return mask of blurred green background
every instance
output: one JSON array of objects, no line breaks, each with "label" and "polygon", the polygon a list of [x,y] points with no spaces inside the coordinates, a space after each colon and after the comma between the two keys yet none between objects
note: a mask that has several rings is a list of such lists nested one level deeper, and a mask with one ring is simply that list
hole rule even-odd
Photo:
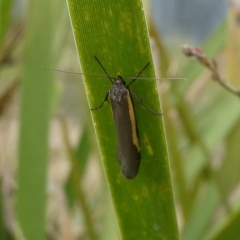
[{"label": "blurred green background", "polygon": [[[0,239],[25,239],[20,226],[26,228],[35,239],[121,239],[112,202],[103,170],[84,88],[80,75],[61,73],[42,69],[46,67],[69,71],[80,72],[79,63],[66,2],[62,1],[22,1],[1,0],[0,5],[0,175],[1,186],[0,203]],[[159,6],[146,1],[146,13],[157,77],[184,77],[188,81],[160,81],[159,87],[172,176],[180,239],[186,240],[217,239],[240,239],[240,209],[239,202],[240,194],[239,187],[240,151],[238,138],[240,134],[239,113],[239,99],[211,80],[211,73],[195,61],[191,61],[181,54],[181,44],[199,44],[209,56],[217,61],[219,72],[236,88],[240,87],[239,78],[239,49],[240,37],[239,22],[240,8],[233,3],[222,7],[227,11],[217,11],[217,7],[211,5],[212,12],[205,15],[207,20],[217,13],[213,24],[203,22],[200,26],[196,15],[189,10],[182,30],[177,17],[178,25],[159,23],[165,7],[170,15],[178,10],[179,16],[184,16],[184,10],[177,5]],[[36,186],[26,194],[23,190],[32,185]],[[29,205],[35,206],[35,211],[29,212]],[[203,9],[207,9],[211,6],[206,2]],[[34,219],[38,216],[29,226],[29,219]],[[200,7],[192,3],[191,8]]]}]

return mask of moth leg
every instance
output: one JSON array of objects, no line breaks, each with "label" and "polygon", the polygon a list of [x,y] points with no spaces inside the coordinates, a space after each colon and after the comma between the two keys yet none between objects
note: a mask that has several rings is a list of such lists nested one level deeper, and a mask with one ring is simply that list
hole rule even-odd
[{"label": "moth leg", "polygon": [[110,100],[108,100],[109,94],[109,93],[108,91],[103,101],[99,106],[92,108],[89,109],[92,110],[96,110],[102,107],[105,102]]},{"label": "moth leg", "polygon": [[129,90],[134,97],[138,103],[138,104],[142,105],[145,109],[154,114],[158,115],[162,115],[164,114],[155,111],[147,107],[139,97],[130,89]]}]

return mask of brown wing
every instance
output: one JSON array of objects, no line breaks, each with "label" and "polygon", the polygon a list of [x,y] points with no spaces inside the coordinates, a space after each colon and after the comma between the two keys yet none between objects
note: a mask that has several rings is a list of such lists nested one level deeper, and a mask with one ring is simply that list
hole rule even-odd
[{"label": "brown wing", "polygon": [[112,111],[116,129],[117,133],[118,147],[118,159],[122,169],[122,173],[125,178],[129,179],[134,178],[137,174],[139,169],[140,159],[140,151],[137,131],[135,115],[134,110],[129,92],[123,96],[120,102],[115,102],[111,100]]}]

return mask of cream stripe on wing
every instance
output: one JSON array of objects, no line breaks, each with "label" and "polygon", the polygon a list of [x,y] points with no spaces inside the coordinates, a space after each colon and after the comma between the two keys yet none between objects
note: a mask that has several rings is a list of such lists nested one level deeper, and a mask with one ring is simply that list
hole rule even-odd
[{"label": "cream stripe on wing", "polygon": [[136,146],[138,151],[140,151],[140,148],[137,134],[136,123],[134,111],[132,101],[130,96],[128,93],[127,98],[129,108],[130,122],[131,120],[132,130],[132,137],[134,145]]}]

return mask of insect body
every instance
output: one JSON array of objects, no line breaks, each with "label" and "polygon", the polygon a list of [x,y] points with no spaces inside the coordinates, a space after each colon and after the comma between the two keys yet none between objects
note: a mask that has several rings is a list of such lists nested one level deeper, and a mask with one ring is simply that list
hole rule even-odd
[{"label": "insect body", "polygon": [[[102,76],[97,74],[87,73],[81,73],[69,72],[51,68],[44,68],[46,69],[69,73],[80,74],[91,76],[96,76],[107,77],[110,81],[112,85],[110,89],[107,93],[104,100],[100,105],[96,107],[91,109],[92,110],[100,109],[105,102],[110,100],[114,121],[116,129],[118,144],[118,160],[121,166],[123,176],[128,179],[132,179],[137,175],[139,168],[141,156],[140,155],[140,143],[139,145],[137,126],[132,98],[133,96],[137,102],[153,114],[163,115],[148,108],[129,87],[132,84],[136,81],[143,71],[147,68],[150,63],[147,63],[137,76],[131,80],[131,81],[127,86],[121,75],[116,78],[110,76],[105,69],[96,56],[93,56],[103,70],[107,76]],[[170,79],[186,79],[184,78],[167,78]]]},{"label": "insect body", "polygon": [[112,86],[108,92],[103,102],[97,107],[90,110],[95,110],[102,107],[102,106],[106,101],[110,100],[110,102],[116,129],[118,145],[118,160],[121,166],[121,170],[124,177],[128,179],[134,178],[137,174],[139,169],[140,161],[140,149],[134,108],[130,94],[131,92],[138,102],[151,112],[158,114],[145,106],[142,102],[129,88],[129,87],[146,68],[149,64],[149,63],[145,66],[139,74],[127,85],[121,76],[114,78],[109,76],[105,69],[96,57],[94,56],[96,60],[99,64],[108,77],[112,84]]},{"label": "insect body", "polygon": [[140,149],[137,130],[135,115],[131,97],[127,88],[121,76],[118,76],[109,92],[110,99],[113,116],[117,134],[118,146],[118,160],[121,166],[123,176],[128,179],[134,178],[137,175],[140,163]]}]

